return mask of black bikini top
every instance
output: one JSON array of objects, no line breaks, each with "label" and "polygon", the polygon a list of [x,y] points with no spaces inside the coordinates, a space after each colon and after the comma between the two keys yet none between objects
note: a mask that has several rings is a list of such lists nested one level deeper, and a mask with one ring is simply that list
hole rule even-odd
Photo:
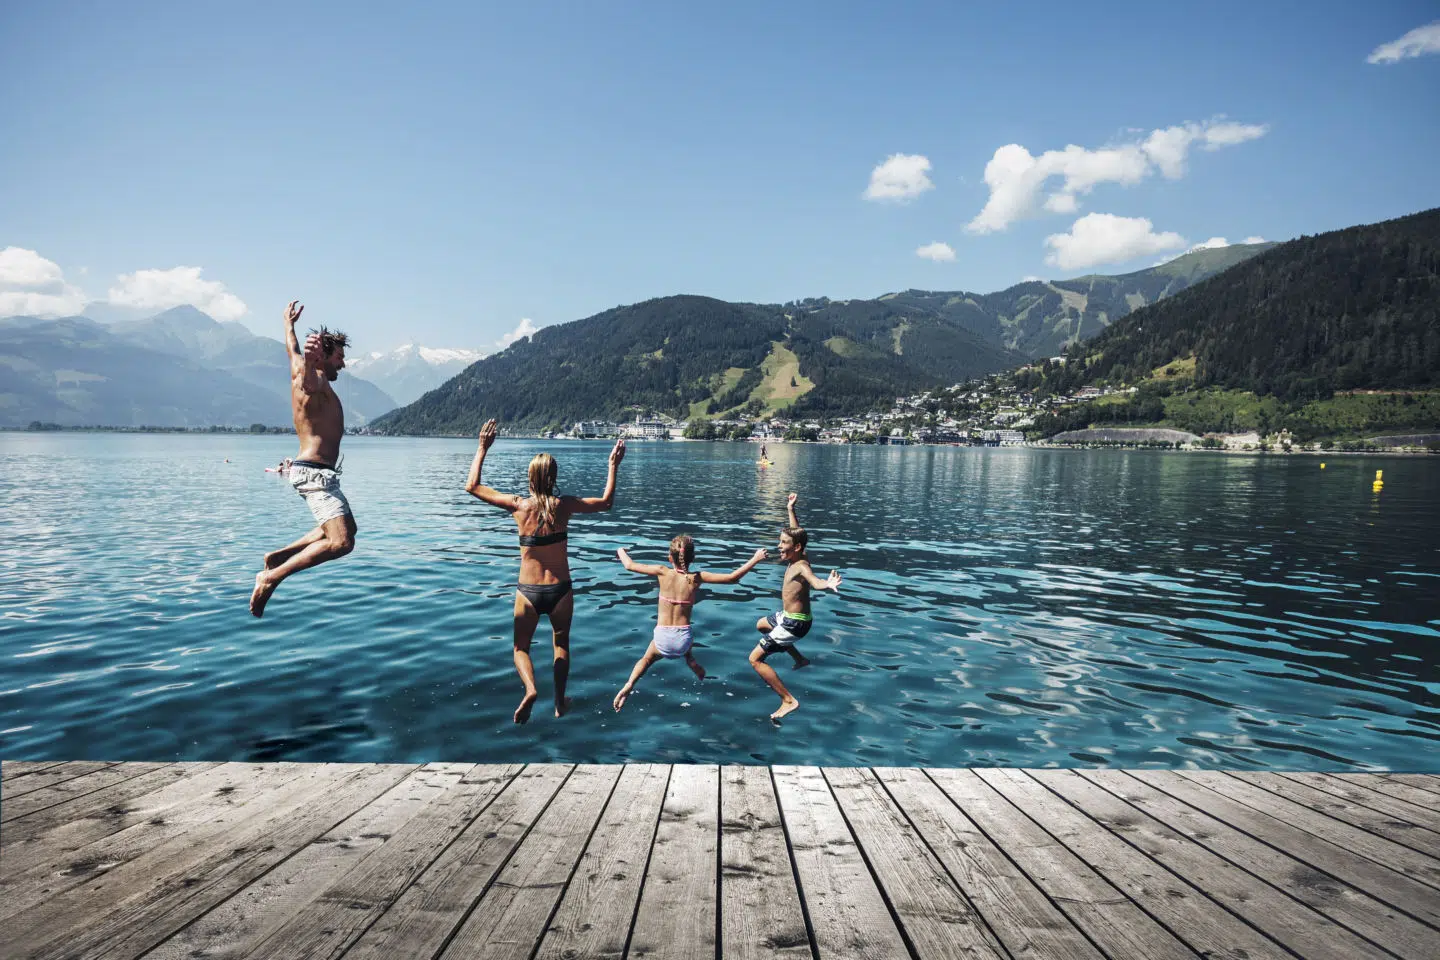
[{"label": "black bikini top", "polygon": [[567,530],[541,535],[519,535],[519,544],[523,547],[531,547],[542,546],[567,541]]}]

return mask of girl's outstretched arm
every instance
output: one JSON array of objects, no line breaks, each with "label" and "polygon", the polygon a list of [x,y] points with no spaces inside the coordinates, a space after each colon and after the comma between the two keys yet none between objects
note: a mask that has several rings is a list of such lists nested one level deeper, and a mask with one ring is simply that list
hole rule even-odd
[{"label": "girl's outstretched arm", "polygon": [[606,487],[601,497],[567,497],[563,498],[572,513],[592,513],[610,510],[613,505],[618,475],[618,469],[625,453],[625,440],[619,438],[610,454]]},{"label": "girl's outstretched arm", "polygon": [[753,556],[742,566],[727,574],[719,574],[700,571],[701,582],[715,584],[730,584],[738,582],[759,563],[768,558],[768,551],[762,548],[757,550]]},{"label": "girl's outstretched arm", "polygon": [[486,453],[495,440],[498,432],[496,420],[490,419],[482,427],[479,437],[479,445],[471,465],[465,488],[468,493],[489,504],[506,510],[512,513],[518,508],[521,498],[499,492],[481,483],[481,474]]},{"label": "girl's outstretched arm", "polygon": [[664,568],[658,565],[640,564],[633,561],[624,549],[620,547],[617,551],[618,558],[626,570],[650,576],[658,576],[662,573]]}]

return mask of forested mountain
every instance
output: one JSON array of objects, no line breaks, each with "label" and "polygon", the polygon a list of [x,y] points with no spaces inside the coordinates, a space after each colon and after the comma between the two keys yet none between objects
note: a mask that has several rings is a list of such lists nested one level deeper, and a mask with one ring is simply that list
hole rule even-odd
[{"label": "forested mountain", "polygon": [[1138,380],[1172,361],[1194,358],[1193,384],[1243,390],[1293,401],[1323,398],[1344,389],[1440,387],[1440,212],[1439,208],[1407,217],[1310,236],[1285,243],[1210,280],[1129,316],[1070,353],[1085,379]]},{"label": "forested mountain", "polygon": [[987,340],[1036,360],[1055,356],[1076,341],[1088,340],[1137,308],[1159,301],[1275,246],[1274,242],[1200,249],[1151,268],[1119,276],[1090,275],[1068,280],[1025,282],[992,294],[911,290],[882,296],[880,300],[903,309],[918,309],[941,316]]},{"label": "forested mountain", "polygon": [[807,301],[786,306],[736,304],[698,296],[673,296],[613,309],[586,319],[541,329],[537,334],[477,363],[441,387],[374,424],[377,430],[396,433],[469,433],[490,415],[516,427],[565,426],[585,418],[623,419],[642,409],[683,417],[740,409],[832,413],[864,409],[898,396],[1011,367],[1023,359],[938,316],[874,301]]},{"label": "forested mountain", "polygon": [[[247,426],[253,423],[284,426],[291,423],[288,357],[281,341],[255,335],[238,323],[220,323],[192,307],[178,307],[144,321],[104,324],[82,317],[51,319],[17,317],[0,320],[0,426],[24,426],[35,420],[71,426]],[[343,372],[335,385],[345,405],[347,426],[358,426],[396,406],[388,396],[370,383]]]}]

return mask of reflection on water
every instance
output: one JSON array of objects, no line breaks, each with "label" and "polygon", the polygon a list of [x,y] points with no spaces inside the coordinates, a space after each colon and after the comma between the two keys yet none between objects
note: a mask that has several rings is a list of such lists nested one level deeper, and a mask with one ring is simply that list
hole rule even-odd
[{"label": "reflection on water", "polygon": [[[0,434],[0,754],[7,758],[754,762],[851,764],[1183,766],[1435,769],[1440,732],[1440,463],[1423,459],[1310,459],[1187,454],[771,445],[772,467],[758,469],[754,445],[635,444],[626,459],[615,511],[575,520],[570,547],[577,594],[571,716],[557,722],[541,709],[527,728],[509,723],[520,690],[510,662],[510,604],[518,561],[511,521],[460,490],[474,446],[469,441],[349,439],[343,483],[359,517],[355,554],[285,583],[261,622],[248,617],[246,601],[260,554],[302,533],[309,514],[284,482],[262,469],[294,450],[286,438]],[[776,608],[781,568],[767,563],[737,586],[713,588],[695,613],[697,654],[713,678],[700,684],[679,662],[657,664],[621,715],[608,707],[654,625],[654,580],[626,573],[613,557],[617,546],[657,563],[674,533],[697,537],[697,567],[727,570],[776,539],[790,489],[797,491],[817,570],[843,569],[843,593],[816,601],[816,626],[801,645],[815,665],[786,677],[803,708],[779,727],[766,720],[775,700],[746,664],[757,617]],[[600,492],[608,444],[553,442],[566,492]],[[487,479],[517,492],[538,442],[501,442],[487,464]],[[550,691],[544,646],[535,646],[543,696]],[[1387,471],[1382,495],[1368,486],[1375,468]]]}]

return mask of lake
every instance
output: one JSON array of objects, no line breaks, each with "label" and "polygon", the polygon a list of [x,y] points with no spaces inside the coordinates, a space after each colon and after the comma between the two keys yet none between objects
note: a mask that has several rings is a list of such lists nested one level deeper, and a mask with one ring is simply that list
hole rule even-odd
[{"label": "lake", "polygon": [[[753,444],[632,443],[613,512],[574,520],[570,540],[576,595],[570,716],[551,717],[548,632],[543,622],[534,648],[541,699],[527,727],[510,722],[521,691],[511,663],[511,601],[518,563],[513,522],[463,492],[473,441],[347,438],[343,482],[360,524],[355,553],[285,582],[260,621],[245,606],[262,553],[300,536],[311,516],[285,481],[262,470],[295,451],[293,436],[0,433],[0,754],[4,759],[678,762],[1440,770],[1440,458],[1268,457],[1200,453],[771,445],[772,467],[758,470]],[[649,639],[657,605],[654,580],[625,572],[614,556],[623,545],[641,562],[663,562],[667,540],[683,531],[697,538],[697,569],[730,570],[761,545],[773,550],[788,490],[796,491],[816,570],[842,569],[841,593],[816,598],[814,628],[800,645],[814,664],[799,672],[772,658],[803,706],[778,726],[767,719],[777,700],[747,665],[758,617],[777,608],[782,567],[766,562],[737,586],[711,588],[695,612],[696,655],[711,673],[702,684],[678,661],[657,664],[620,715],[609,704]],[[558,456],[562,492],[599,494],[609,444],[500,440],[487,463],[487,482],[520,493],[529,457],[544,448]],[[1385,470],[1383,492],[1370,490],[1375,469]]]}]

